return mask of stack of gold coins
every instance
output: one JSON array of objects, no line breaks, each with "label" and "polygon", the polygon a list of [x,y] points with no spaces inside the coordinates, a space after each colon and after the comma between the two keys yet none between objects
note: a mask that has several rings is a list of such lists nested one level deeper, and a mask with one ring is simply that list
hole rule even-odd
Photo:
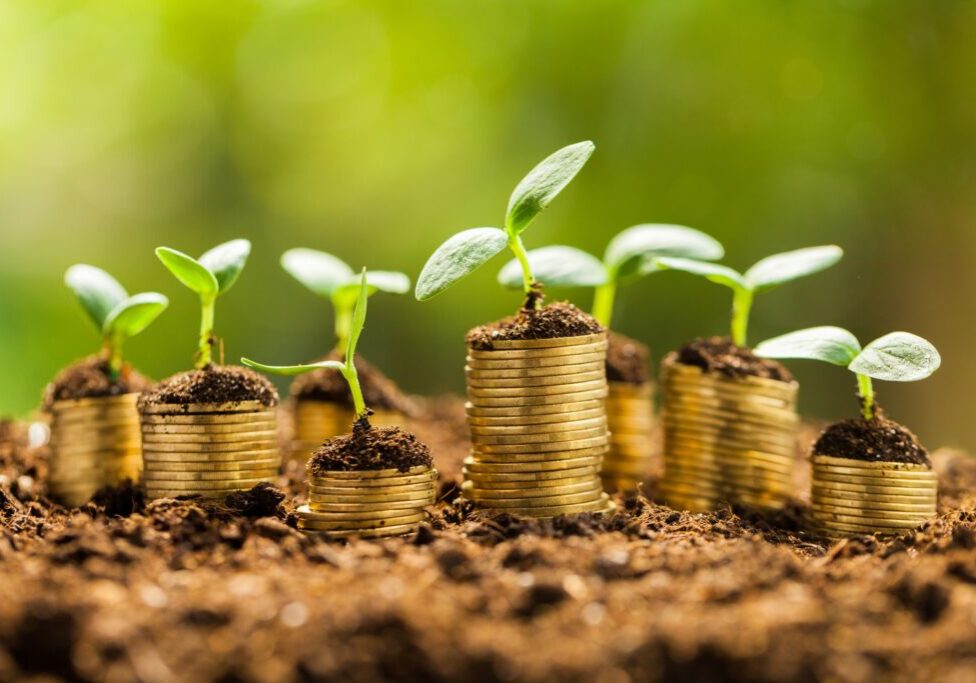
[{"label": "stack of gold coins", "polygon": [[815,529],[826,536],[834,538],[877,533],[895,534],[903,533],[936,516],[937,488],[937,476],[928,465],[858,460],[854,459],[814,455],[812,459],[812,490],[810,515]]},{"label": "stack of gold coins", "polygon": [[221,498],[234,491],[249,489],[261,482],[273,482],[280,468],[280,454],[277,441],[276,408],[265,406],[257,400],[230,403],[174,404],[148,404],[140,407],[144,463],[143,480],[150,499],[186,495],[198,495],[208,498]]},{"label": "stack of gold coins", "polygon": [[753,377],[730,378],[677,362],[672,354],[663,362],[664,416],[664,473],[660,486],[661,494],[671,506],[694,511],[712,510],[727,502],[769,509],[781,509],[792,496],[795,459],[795,437],[798,420],[796,409],[798,387],[796,383]]},{"label": "stack of gold coins", "polygon": [[466,408],[472,443],[472,455],[465,461],[463,495],[479,506],[518,515],[546,518],[568,513],[606,511],[613,507],[603,490],[599,472],[609,441],[605,408],[607,389],[604,363],[607,345],[605,333],[564,338],[494,341],[492,350],[469,349],[466,371],[468,401]]},{"label": "stack of gold coins", "polygon": [[51,405],[51,459],[49,477],[49,487],[52,497],[70,506],[78,506],[88,501],[100,487],[116,484],[127,478],[137,480],[142,465],[138,415],[136,404],[139,393],[130,393],[122,395],[57,401]]},{"label": "stack of gold coins", "polygon": [[606,490],[628,492],[636,490],[638,484],[646,479],[650,471],[653,454],[653,425],[652,386],[649,381],[641,384],[613,381],[608,383],[609,394],[605,404],[610,435],[610,447],[602,467],[602,476]]},{"label": "stack of gold coins", "polygon": [[[292,459],[307,461],[313,452],[319,448],[324,441],[350,432],[349,427],[355,419],[354,411],[349,407],[332,402],[303,399],[295,401],[294,412],[294,440],[290,449]],[[406,420],[400,412],[387,410],[374,410],[370,417],[370,423],[377,427],[393,426],[404,427]]]},{"label": "stack of gold coins", "polygon": [[309,534],[320,534],[330,538],[395,536],[410,533],[425,519],[424,508],[435,503],[438,471],[428,466],[418,466],[405,471],[394,469],[347,471],[330,471],[309,476],[309,503],[297,509],[298,527]]}]

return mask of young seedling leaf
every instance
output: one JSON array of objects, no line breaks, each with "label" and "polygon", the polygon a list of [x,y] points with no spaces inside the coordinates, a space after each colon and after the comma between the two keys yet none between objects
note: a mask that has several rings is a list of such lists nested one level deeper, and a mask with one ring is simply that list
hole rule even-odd
[{"label": "young seedling leaf", "polygon": [[935,347],[928,341],[916,335],[904,332],[892,332],[866,345],[859,355],[850,363],[849,368],[853,372],[880,380],[904,382],[915,381],[926,378],[935,372],[941,364],[941,358]]},{"label": "young seedling leaf", "polygon": [[426,263],[416,283],[415,296],[420,302],[429,299],[443,291],[455,282],[469,274],[506,248],[508,241],[508,236],[503,230],[491,227],[482,227],[469,229],[456,234],[443,243],[431,256]]},{"label": "young seedling leaf", "polygon": [[678,270],[701,276],[715,283],[724,285],[735,290],[748,289],[748,285],[741,274],[730,268],[718,264],[682,258],[663,257],[655,259],[656,264],[663,268]]},{"label": "young seedling leaf", "polygon": [[161,294],[152,292],[147,292],[134,295],[119,303],[108,315],[103,326],[103,334],[110,336],[132,337],[140,333],[154,321],[168,306],[168,298]]},{"label": "young seedling leaf", "polygon": [[607,246],[604,257],[604,262],[608,270],[618,278],[624,278],[634,275],[642,275],[659,269],[654,259],[658,257],[674,257],[710,261],[724,257],[724,248],[717,240],[698,230],[680,225],[654,224],[641,224],[625,229],[613,238]]},{"label": "young seedling leaf", "polygon": [[198,262],[213,274],[218,284],[218,294],[222,294],[229,290],[237,280],[246,263],[251,250],[251,243],[245,239],[235,239],[212,248],[199,258]]},{"label": "young seedling leaf", "polygon": [[183,284],[204,299],[217,297],[219,286],[217,279],[211,271],[196,260],[184,253],[167,247],[160,247],[155,250],[156,255],[167,269]]},{"label": "young seedling leaf", "polygon": [[281,266],[293,277],[314,293],[323,297],[330,297],[337,287],[355,281],[355,273],[347,264],[335,256],[321,251],[303,248],[297,248],[286,251],[281,258]]},{"label": "young seedling leaf", "polygon": [[241,358],[241,363],[250,368],[263,372],[287,376],[293,376],[323,368],[329,368],[342,372],[346,367],[344,363],[333,360],[323,361],[310,364],[305,364],[289,366],[274,366],[261,364],[247,358]]},{"label": "young seedling leaf", "polygon": [[[379,291],[401,294],[410,290],[410,279],[402,273],[387,271],[367,271],[368,297]],[[348,282],[338,285],[332,292],[331,299],[337,309],[351,309],[355,304],[358,298],[360,289],[360,278],[354,275]]]},{"label": "young seedling leaf", "polygon": [[538,214],[547,207],[550,203],[580,171],[593,153],[595,146],[591,141],[583,141],[560,149],[545,159],[529,172],[517,186],[510,197],[506,218],[506,228],[514,234],[520,234]]},{"label": "young seedling leaf", "polygon": [[110,312],[129,296],[126,291],[118,281],[107,272],[99,268],[84,264],[78,264],[70,267],[65,274],[65,283],[74,293],[90,318],[101,331]]},{"label": "young seedling leaf", "polygon": [[[594,287],[604,284],[607,280],[606,268],[597,258],[576,248],[567,246],[548,246],[526,252],[534,277],[547,286],[556,287]],[[522,267],[518,259],[512,259],[499,271],[498,278],[499,283],[509,288],[523,288],[523,274]]]},{"label": "young seedling leaf", "polygon": [[354,367],[354,360],[356,348],[361,334],[365,324],[369,294],[367,272],[364,267],[361,276],[359,294],[354,311],[349,335],[345,357],[346,363]]},{"label": "young seedling leaf", "polygon": [[832,245],[828,245],[801,249],[769,256],[759,261],[746,272],[744,277],[750,288],[756,291],[767,290],[789,281],[821,271],[837,263],[843,255],[842,248]]},{"label": "young seedling leaf", "polygon": [[831,326],[820,326],[797,331],[767,340],[759,344],[754,350],[757,356],[776,359],[799,359],[818,360],[847,368],[861,351],[860,343],[853,334],[842,328]]}]

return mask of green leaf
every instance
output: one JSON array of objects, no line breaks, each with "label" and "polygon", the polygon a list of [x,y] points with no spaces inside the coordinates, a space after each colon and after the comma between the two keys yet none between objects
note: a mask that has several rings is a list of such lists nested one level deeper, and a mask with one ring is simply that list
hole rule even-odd
[{"label": "green leaf", "polygon": [[853,334],[842,328],[831,326],[821,326],[796,331],[767,340],[759,344],[754,350],[757,356],[779,359],[799,359],[818,360],[847,368],[861,350],[860,343]]},{"label": "green leaf", "polygon": [[842,248],[832,245],[800,249],[770,256],[759,261],[745,273],[745,279],[754,291],[768,290],[783,283],[821,271],[837,263],[843,255]]},{"label": "green leaf", "polygon": [[217,280],[218,286],[218,294],[222,294],[229,290],[237,280],[246,263],[251,250],[251,243],[245,239],[236,239],[217,246],[209,250],[199,258],[198,262],[211,272]]},{"label": "green leaf", "polygon": [[[401,294],[410,291],[410,280],[405,274],[391,271],[367,271],[368,297],[379,291]],[[338,286],[333,290],[331,298],[336,308],[350,308],[355,305],[359,295],[360,285],[360,280],[359,276],[354,276],[348,281]]]},{"label": "green leaf", "polygon": [[65,283],[72,290],[82,306],[100,331],[103,327],[106,319],[111,311],[129,295],[118,281],[104,270],[90,265],[78,264],[70,267],[65,274]]},{"label": "green leaf", "polygon": [[338,286],[349,283],[355,279],[355,273],[345,262],[330,254],[320,251],[303,248],[297,248],[286,251],[281,258],[281,266],[293,277],[314,293],[323,297],[330,297]]},{"label": "green leaf", "polygon": [[941,364],[941,358],[934,345],[919,336],[904,332],[893,332],[869,343],[851,363],[848,368],[855,373],[882,380],[905,382],[923,379],[934,373]]},{"label": "green leaf", "polygon": [[217,297],[219,289],[218,281],[212,272],[196,260],[184,253],[167,247],[158,247],[155,252],[157,256],[166,268],[183,284],[204,299]]},{"label": "green leaf", "polygon": [[261,364],[246,358],[241,358],[241,363],[248,367],[262,372],[288,376],[292,376],[301,374],[323,368],[333,369],[342,372],[346,367],[344,363],[333,360],[323,361],[315,363],[290,366],[273,366]]},{"label": "green leaf", "polygon": [[462,278],[469,274],[506,248],[509,236],[501,229],[490,227],[468,229],[456,234],[442,244],[427,261],[416,283],[415,296],[420,301],[427,300],[440,293]]},{"label": "green leaf", "polygon": [[114,308],[107,317],[103,326],[103,333],[109,336],[116,336],[131,337],[140,333],[147,327],[167,308],[169,301],[164,295],[152,292],[135,294],[123,301]]},{"label": "green leaf", "polygon": [[595,146],[591,141],[583,141],[560,149],[541,162],[526,175],[512,193],[509,201],[506,218],[506,228],[514,234],[519,234],[527,228],[529,224],[572,180],[582,168],[593,153]]},{"label": "green leaf", "polygon": [[348,339],[345,359],[347,363],[354,363],[355,352],[361,334],[365,324],[368,302],[368,281],[366,268],[364,268],[361,275],[359,294],[354,311]]},{"label": "green leaf", "polygon": [[604,257],[604,262],[613,277],[622,278],[634,275],[643,275],[660,270],[654,260],[658,257],[675,257],[709,261],[724,257],[724,248],[717,240],[698,230],[680,225],[656,224],[641,224],[625,229],[613,238],[608,245]]},{"label": "green leaf", "polygon": [[737,271],[722,265],[682,258],[663,257],[654,260],[656,264],[663,268],[677,270],[701,276],[712,282],[724,285],[733,289],[749,289],[748,285],[741,275]]},{"label": "green leaf", "polygon": [[[556,287],[596,287],[607,282],[606,268],[597,258],[576,248],[567,246],[548,246],[526,252],[534,277],[547,286]],[[523,275],[521,265],[517,259],[512,259],[498,272],[498,282],[504,286],[519,289],[523,287]]]}]

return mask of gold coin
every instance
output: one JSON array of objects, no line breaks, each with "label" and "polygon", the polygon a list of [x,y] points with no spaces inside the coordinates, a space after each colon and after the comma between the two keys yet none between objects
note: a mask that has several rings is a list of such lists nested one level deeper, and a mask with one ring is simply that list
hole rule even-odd
[{"label": "gold coin", "polygon": [[666,360],[662,365],[662,372],[668,378],[681,378],[686,380],[750,388],[754,391],[760,391],[771,392],[775,394],[794,393],[798,391],[798,383],[794,381],[789,382],[747,375],[735,378],[728,378],[716,373],[709,373],[698,367],[675,362],[669,364]]},{"label": "gold coin", "polygon": [[501,350],[524,349],[542,349],[568,347],[605,342],[607,338],[606,332],[594,333],[594,334],[565,337],[557,337],[541,339],[495,340],[490,341],[493,349]]},{"label": "gold coin", "polygon": [[208,454],[260,450],[268,450],[277,448],[277,440],[273,438],[267,438],[258,440],[242,441],[193,443],[181,443],[146,441],[142,444],[145,451],[151,450],[156,453],[204,453]]},{"label": "gold coin", "polygon": [[145,425],[225,425],[247,423],[273,423],[276,419],[276,411],[271,409],[260,411],[237,413],[211,414],[140,414],[140,421]]},{"label": "gold coin", "polygon": [[814,481],[826,483],[840,483],[879,486],[892,486],[904,488],[933,489],[937,484],[937,476],[933,473],[927,478],[877,477],[857,476],[837,474],[831,474],[815,471],[813,475]]},{"label": "gold coin", "polygon": [[[173,490],[211,490],[251,488],[260,483],[273,481],[276,477],[276,473],[245,478],[235,478],[231,472],[219,473],[227,476],[221,479],[191,479],[187,480],[174,478],[143,480],[147,488]],[[193,474],[205,474],[203,473],[189,473]]]},{"label": "gold coin", "polygon": [[546,429],[546,425],[556,425],[606,417],[601,401],[593,401],[594,407],[562,413],[558,412],[538,415],[520,415],[500,417],[480,417],[468,415],[466,419],[470,428],[504,427],[522,427],[539,426]]},{"label": "gold coin", "polygon": [[[512,460],[555,459],[559,458],[574,457],[574,451],[596,448],[600,448],[602,453],[606,452],[608,445],[608,436],[605,431],[602,436],[598,436],[582,439],[540,444],[506,445],[490,445],[474,443],[471,449],[472,454],[486,461],[497,461],[503,456],[507,456]],[[545,457],[540,458],[541,454],[549,454]]]},{"label": "gold coin", "polygon": [[211,434],[143,434],[143,442],[147,444],[194,446],[210,444],[276,443],[278,436],[276,431],[265,431],[263,432],[219,433]]},{"label": "gold coin", "polygon": [[309,481],[309,489],[318,493],[325,494],[333,493],[339,495],[352,495],[360,493],[368,494],[385,493],[393,494],[400,493],[433,492],[437,490],[437,482],[432,479],[406,484],[395,484],[377,485],[377,482],[396,481],[394,480],[380,479],[378,480],[367,480],[366,485],[357,485],[349,480],[338,480],[338,485],[334,482],[320,483]]},{"label": "gold coin", "polygon": [[767,384],[758,384],[754,382],[725,378],[715,375],[688,376],[680,374],[668,373],[664,378],[663,382],[667,387],[690,393],[698,393],[731,396],[747,396],[752,398],[783,402],[788,401],[795,401],[798,390],[798,384],[773,381]]},{"label": "gold coin", "polygon": [[247,469],[215,471],[159,471],[152,469],[143,469],[142,478],[146,483],[167,482],[207,482],[211,481],[224,482],[230,482],[244,480],[261,479],[277,476],[279,467],[275,466],[256,469]]},{"label": "gold coin", "polygon": [[480,485],[504,484],[508,483],[515,484],[523,483],[527,484],[541,482],[559,481],[567,479],[575,479],[594,476],[598,475],[599,469],[596,465],[592,465],[566,470],[523,472],[485,472],[471,471],[468,467],[463,467],[463,473],[466,479],[474,481]]},{"label": "gold coin", "polygon": [[88,418],[76,421],[57,418],[51,423],[51,431],[71,434],[88,433],[139,432],[139,423],[137,415],[133,413],[124,417],[114,418],[110,420],[104,420],[96,418]]},{"label": "gold coin", "polygon": [[767,398],[746,393],[738,394],[719,394],[712,392],[687,390],[669,383],[665,388],[664,397],[665,405],[668,409],[677,408],[710,414],[716,417],[726,417],[732,414],[743,414],[770,420],[795,418],[795,406],[792,402]]},{"label": "gold coin", "polygon": [[886,481],[911,483],[937,480],[937,474],[932,471],[895,471],[880,469],[865,469],[832,467],[828,468],[814,465],[812,470],[818,478],[841,480],[845,481],[849,479],[873,481]]},{"label": "gold coin", "polygon": [[435,485],[437,475],[434,470],[426,473],[401,477],[386,477],[366,479],[333,478],[321,476],[309,476],[309,485],[318,488],[368,488],[397,489],[409,487],[430,487]]},{"label": "gold coin", "polygon": [[464,460],[464,466],[469,472],[486,474],[493,473],[512,473],[545,472],[577,469],[581,467],[587,467],[591,466],[598,467],[602,461],[602,457],[598,455],[588,455],[581,457],[558,460],[545,460],[537,462],[486,462],[469,457]]},{"label": "gold coin", "polygon": [[882,528],[871,525],[859,524],[844,524],[837,522],[821,522],[811,519],[813,528],[825,536],[834,538],[854,535],[865,536],[871,536],[876,534],[887,536],[895,536],[908,533],[912,529],[900,528]]},{"label": "gold coin", "polygon": [[[589,490],[573,494],[542,496],[527,498],[520,497],[510,498],[494,498],[473,500],[473,502],[486,504],[493,508],[501,508],[516,507],[524,509],[536,507],[550,507],[583,504],[597,500],[603,495],[602,488],[597,479],[594,486]],[[467,491],[464,496],[467,497]]]},{"label": "gold coin", "polygon": [[523,401],[535,398],[583,394],[595,391],[599,391],[606,396],[606,381],[602,378],[595,378],[587,381],[546,386],[495,388],[483,388],[468,386],[467,391],[468,400],[480,406],[485,400],[505,399],[510,403],[519,405]]},{"label": "gold coin", "polygon": [[148,436],[191,436],[230,435],[253,433],[269,434],[273,435],[277,434],[277,426],[275,420],[265,420],[267,421],[256,422],[204,425],[168,425],[146,424],[141,427],[141,434]]},{"label": "gold coin", "polygon": [[605,369],[601,367],[597,370],[588,371],[562,375],[555,375],[527,378],[501,379],[475,377],[468,373],[466,383],[469,389],[482,390],[509,389],[523,391],[548,387],[574,385],[587,382],[605,382]]},{"label": "gold coin", "polygon": [[145,404],[140,407],[140,412],[149,415],[165,414],[173,415],[207,414],[216,415],[229,413],[262,412],[270,408],[259,401],[244,401],[213,403],[173,404],[161,403]]},{"label": "gold coin", "polygon": [[529,434],[487,435],[472,434],[472,442],[477,444],[479,449],[483,446],[535,446],[541,444],[552,444],[591,438],[608,434],[605,421],[599,421],[597,426],[582,429],[557,432],[538,432]]},{"label": "gold coin", "polygon": [[354,538],[364,539],[377,538],[383,538],[401,536],[411,533],[416,530],[418,524],[405,524],[400,525],[370,529],[355,530],[349,531],[328,531],[302,530],[308,535],[313,535],[335,540]]},{"label": "gold coin", "polygon": [[300,518],[299,528],[305,530],[328,531],[349,531],[358,530],[381,529],[396,526],[422,523],[426,518],[426,513],[415,513],[381,520],[333,521],[325,522]]},{"label": "gold coin", "polygon": [[814,479],[812,485],[813,491],[831,492],[845,495],[868,494],[876,494],[890,496],[915,497],[926,498],[935,497],[937,489],[933,486],[925,486],[901,487],[888,484],[880,486],[823,481]]},{"label": "gold coin", "polygon": [[465,405],[465,410],[469,420],[473,419],[496,418],[506,418],[565,415],[581,411],[598,410],[604,410],[602,398],[596,397],[578,401],[529,406],[486,407],[479,405],[475,405],[468,401]]},{"label": "gold coin", "polygon": [[916,516],[912,518],[894,518],[888,515],[879,515],[872,517],[857,515],[845,515],[834,513],[811,510],[810,514],[811,518],[821,523],[827,524],[838,523],[852,525],[860,525],[871,528],[882,529],[912,529],[926,522],[930,518],[923,516]]},{"label": "gold coin", "polygon": [[636,403],[643,403],[651,398],[653,391],[653,386],[651,382],[647,382],[639,384],[634,384],[617,380],[609,380],[611,392],[616,400],[625,401],[632,401]]},{"label": "gold coin", "polygon": [[508,464],[518,464],[538,467],[543,463],[559,463],[567,461],[574,461],[595,456],[601,459],[608,452],[605,445],[596,447],[563,451],[557,451],[537,453],[485,453],[472,450],[470,455],[478,462],[485,465]]},{"label": "gold coin", "polygon": [[308,504],[297,507],[296,512],[300,517],[313,521],[326,522],[348,521],[352,522],[363,521],[377,521],[388,520],[408,515],[424,514],[424,513],[401,510],[391,510],[387,509],[375,511],[357,512],[320,512],[313,510]]},{"label": "gold coin", "polygon": [[577,368],[588,363],[606,363],[606,356],[603,351],[591,353],[582,353],[577,356],[555,356],[539,358],[533,358],[486,360],[468,357],[465,361],[465,367],[473,371],[514,370],[544,370],[548,368]]},{"label": "gold coin", "polygon": [[501,489],[496,489],[477,487],[468,481],[461,489],[465,497],[475,502],[514,501],[523,501],[527,504],[532,504],[536,499],[545,498],[554,498],[558,496],[570,496],[588,494],[592,497],[602,491],[602,483],[598,477],[594,477],[583,483],[556,487]]},{"label": "gold coin", "polygon": [[435,492],[432,488],[425,491],[398,493],[388,493],[384,491],[362,493],[357,491],[346,494],[327,493],[320,490],[309,490],[309,503],[338,503],[367,504],[393,502],[415,503],[419,508],[435,503]]},{"label": "gold coin", "polygon": [[280,469],[280,458],[267,458],[258,460],[222,462],[198,462],[194,463],[176,462],[155,462],[147,464],[146,471],[159,472],[217,472],[274,469]]},{"label": "gold coin", "polygon": [[565,493],[576,492],[570,489],[583,490],[587,486],[592,486],[599,476],[597,472],[591,471],[584,475],[576,477],[547,480],[513,481],[486,481],[481,479],[475,480],[466,477],[461,490],[471,490],[496,491],[500,490],[513,491],[549,491],[553,493]]},{"label": "gold coin", "polygon": [[925,464],[904,463],[885,461],[867,461],[814,454],[811,458],[812,462],[817,465],[845,467],[851,467],[890,470],[908,471],[931,472],[931,468]]},{"label": "gold coin", "polygon": [[479,411],[479,415],[486,415],[485,409],[500,409],[511,410],[553,405],[579,403],[595,400],[602,400],[606,393],[605,388],[562,394],[515,397],[500,397],[490,398],[469,396],[469,401],[472,401]]},{"label": "gold coin", "polygon": [[578,363],[539,367],[509,367],[488,369],[476,366],[465,366],[465,375],[470,380],[528,380],[564,377],[582,373],[599,372],[605,372],[605,362],[599,359]]},{"label": "gold coin", "polygon": [[810,509],[826,512],[861,515],[871,517],[879,517],[885,515],[921,516],[925,518],[936,516],[936,506],[934,502],[920,505],[896,505],[890,504],[884,507],[863,505],[850,501],[841,501],[836,503],[820,498],[813,498]]},{"label": "gold coin", "polygon": [[431,503],[424,501],[396,501],[365,503],[335,503],[323,501],[310,500],[309,504],[313,511],[320,512],[370,512],[404,510],[420,510]]},{"label": "gold coin", "polygon": [[392,469],[366,470],[331,470],[326,473],[318,474],[313,475],[310,479],[314,483],[319,483],[314,480],[323,478],[334,479],[377,479],[393,477],[404,477],[416,475],[421,475],[430,476],[436,478],[437,474],[437,470],[425,465],[415,466],[406,470]]},{"label": "gold coin", "polygon": [[568,433],[595,428],[600,428],[604,431],[608,430],[605,416],[600,415],[586,420],[577,420],[538,425],[497,426],[489,427],[478,425],[469,426],[472,438],[479,441],[485,438],[501,436],[527,436],[542,437]]},{"label": "gold coin", "polygon": [[280,455],[277,449],[268,449],[248,451],[209,453],[186,453],[158,452],[145,448],[143,452],[143,460],[147,463],[162,462],[237,462],[270,458],[280,459]]},{"label": "gold coin", "polygon": [[937,499],[936,493],[913,496],[905,496],[861,493],[815,489],[812,494],[813,500],[838,505],[845,505],[883,508],[889,506],[896,509],[902,506],[911,507],[919,506],[920,507],[935,506]]},{"label": "gold coin", "polygon": [[506,513],[512,515],[544,519],[562,515],[575,514],[586,512],[610,512],[613,508],[605,492],[599,499],[583,503],[545,507],[528,506],[520,508],[514,507],[500,508],[494,504],[480,503],[479,507],[490,509],[502,510]]},{"label": "gold coin", "polygon": [[703,443],[707,444],[720,443],[743,449],[755,449],[760,450],[765,448],[780,451],[794,452],[796,448],[796,440],[794,430],[788,430],[776,433],[770,432],[764,433],[731,429],[713,430],[687,423],[679,425],[665,423],[665,433],[668,438],[676,440],[682,440],[692,443]]},{"label": "gold coin", "polygon": [[96,410],[108,408],[124,407],[129,408],[135,407],[139,394],[134,392],[120,395],[54,401],[50,407],[51,412],[57,414],[69,412],[77,412],[86,409],[92,409]]},{"label": "gold coin", "polygon": [[573,346],[531,349],[478,350],[469,348],[467,354],[468,362],[486,360],[522,360],[554,357],[571,358],[586,354],[597,353],[605,353],[607,346],[606,341],[597,341],[592,343],[577,344]]}]

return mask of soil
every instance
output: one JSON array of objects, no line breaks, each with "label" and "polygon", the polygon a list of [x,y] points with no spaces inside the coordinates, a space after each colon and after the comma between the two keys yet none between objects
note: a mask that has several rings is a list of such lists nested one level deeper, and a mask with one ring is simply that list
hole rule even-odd
[{"label": "soil", "polygon": [[485,325],[474,328],[467,333],[466,342],[472,348],[482,350],[492,350],[494,341],[560,338],[595,334],[605,330],[594,318],[568,302],[553,302],[538,309],[532,308],[522,308],[516,315]]},{"label": "soil", "polygon": [[140,397],[140,405],[167,404],[185,405],[199,403],[222,403],[244,401],[258,401],[269,408],[278,404],[278,394],[272,383],[263,376],[247,368],[235,366],[223,366],[209,365],[202,369],[178,374],[162,381]]},{"label": "soil", "polygon": [[931,465],[926,449],[921,445],[916,435],[907,428],[879,414],[871,420],[860,418],[847,420],[830,425],[821,435],[813,447],[813,453],[822,455],[876,462],[892,462]]},{"label": "soil", "polygon": [[737,378],[751,376],[786,382],[793,382],[793,375],[778,361],[757,357],[751,349],[737,346],[728,337],[710,337],[696,339],[679,349],[677,353],[677,362],[698,367],[707,372],[714,372],[730,378]]},{"label": "soil", "polygon": [[412,434],[406,432],[397,427],[372,427],[366,418],[360,418],[353,425],[352,434],[332,438],[313,454],[308,468],[314,475],[334,471],[354,471],[395,469],[405,472],[413,467],[422,466],[431,467],[433,463],[429,448]]},{"label": "soil", "polygon": [[[291,385],[289,394],[298,400],[321,401],[340,404],[351,409],[354,403],[347,382],[337,370],[323,368],[298,376]],[[414,411],[410,401],[399,389],[396,384],[376,368],[358,355],[355,362],[366,404],[372,408],[399,412],[405,414],[410,414]],[[326,360],[343,360],[344,355],[334,351],[324,358]]]},{"label": "soil", "polygon": [[49,407],[56,401],[112,396],[144,391],[151,385],[150,381],[135,370],[128,364],[124,364],[118,378],[114,379],[110,378],[108,361],[104,356],[94,355],[81,360],[63,369],[45,389],[43,402],[45,407]]},{"label": "soil", "polygon": [[606,370],[607,380],[636,385],[642,385],[650,382],[650,350],[646,345],[623,335],[610,331],[606,363]]},{"label": "soil", "polygon": [[[974,680],[976,666],[976,457],[943,449],[931,456],[941,489],[937,519],[895,538],[858,538],[831,544],[802,530],[810,472],[803,459],[817,430],[807,429],[798,447],[797,498],[784,513],[769,517],[744,509],[689,515],[638,497],[618,498],[619,513],[603,519],[585,515],[542,523],[456,508],[449,493],[433,509],[432,521],[407,538],[343,543],[305,537],[289,524],[291,510],[302,502],[303,467],[291,463],[277,482],[284,502],[237,507],[188,499],[144,502],[120,486],[113,509],[97,505],[67,511],[44,498],[45,449],[27,449],[22,427],[0,428],[0,681],[198,681],[393,681],[690,681],[837,682]],[[461,399],[428,402],[415,430],[433,447],[444,491],[456,483],[467,448]],[[656,473],[645,492],[653,497]],[[130,512],[117,504],[128,495]]]}]

